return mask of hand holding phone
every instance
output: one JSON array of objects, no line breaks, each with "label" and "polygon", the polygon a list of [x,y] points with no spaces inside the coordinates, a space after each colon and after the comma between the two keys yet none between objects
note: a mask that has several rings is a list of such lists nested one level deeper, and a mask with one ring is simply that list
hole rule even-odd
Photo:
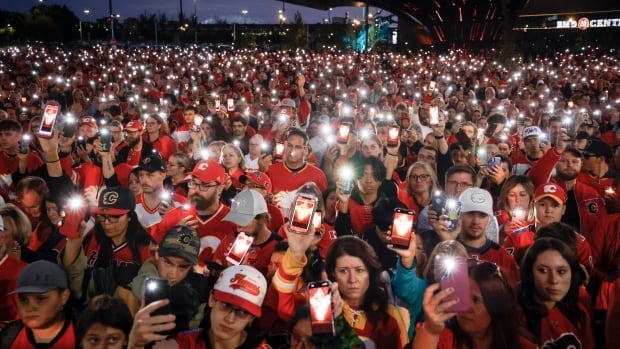
[{"label": "hand holding phone", "polygon": [[276,143],[273,153],[273,159],[276,160],[282,159],[284,154],[284,143]]},{"label": "hand holding phone", "polygon": [[103,128],[100,133],[100,140],[102,149],[100,150],[103,152],[110,152],[111,148],[112,138],[110,131],[107,128]]},{"label": "hand holding phone", "polygon": [[[152,303],[158,301],[166,299],[170,299],[171,291],[171,287],[167,280],[159,278],[152,278],[148,277],[150,278],[146,278],[144,286],[144,304],[147,305]],[[152,312],[150,316],[154,316],[171,314],[172,312],[170,304],[168,304]],[[169,330],[165,332],[157,332],[157,334],[168,336],[172,334]]]},{"label": "hand holding phone", "polygon": [[32,136],[27,133],[22,135],[20,142],[19,153],[24,154],[28,154],[30,150],[30,144],[32,140]]},{"label": "hand holding phone", "polygon": [[441,302],[447,302],[458,298],[459,302],[444,310],[446,312],[468,312],[471,308],[471,301],[470,288],[467,259],[462,256],[452,256],[443,254],[439,254],[435,256],[434,267],[434,271],[435,281],[439,283],[441,289],[453,288],[454,292],[444,298]]},{"label": "hand holding phone", "polygon": [[70,198],[64,206],[61,215],[64,217],[59,228],[59,232],[66,237],[76,239],[81,237],[80,230],[80,225],[82,221],[88,221],[88,213],[87,215],[88,206],[83,197],[76,196]]},{"label": "hand holding phone", "polygon": [[435,126],[439,125],[439,113],[438,106],[431,106],[429,109],[429,115],[430,117],[429,122],[431,126]]},{"label": "hand holding phone", "polygon": [[45,106],[43,112],[42,119],[39,130],[39,137],[46,138],[51,138],[52,136],[57,119],[60,114],[60,105],[55,102],[48,102]]},{"label": "hand holding phone", "polygon": [[331,283],[328,281],[318,281],[308,283],[308,298],[310,314],[312,333],[313,336],[324,336],[331,337],[335,336],[334,318],[331,299]]},{"label": "hand holding phone", "polygon": [[342,123],[341,125],[340,123],[337,133],[337,142],[340,144],[347,144],[349,139],[350,134],[351,124],[349,123]]},{"label": "hand holding phone", "polygon": [[386,145],[389,147],[394,147],[398,146],[398,144],[400,136],[400,127],[396,126],[390,126],[388,129],[388,135]]}]

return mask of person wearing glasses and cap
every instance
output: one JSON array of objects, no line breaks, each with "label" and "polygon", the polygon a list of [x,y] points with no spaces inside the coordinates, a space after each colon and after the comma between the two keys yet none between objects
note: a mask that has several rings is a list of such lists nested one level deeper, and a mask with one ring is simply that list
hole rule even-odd
[{"label": "person wearing glasses and cap", "polygon": [[188,184],[189,189],[188,196],[190,203],[173,209],[166,213],[162,220],[152,231],[153,240],[160,242],[168,231],[176,225],[189,225],[196,229],[200,242],[200,252],[198,264],[202,266],[213,259],[213,254],[222,240],[227,236],[233,234],[236,228],[234,224],[223,220],[230,211],[230,207],[223,205],[220,199],[225,186],[226,176],[224,168],[214,160],[201,160],[195,166],[191,174],[191,180]]},{"label": "person wearing glasses and cap", "polygon": [[96,223],[91,231],[86,231],[88,223],[81,224],[76,236],[68,237],[65,249],[59,254],[59,259],[67,269],[72,291],[76,298],[86,301],[93,296],[104,293],[113,294],[120,292],[119,296],[129,296],[130,282],[136,275],[140,266],[151,257],[150,246],[152,240],[148,233],[141,227],[135,212],[135,196],[129,189],[118,187],[104,189],[100,194],[97,207],[92,209],[91,213]]},{"label": "person wearing glasses and cap", "polygon": [[540,128],[536,126],[528,126],[523,129],[522,137],[522,141],[524,145],[523,153],[517,157],[513,157],[513,175],[524,175],[529,171],[533,164],[537,162],[544,154],[543,150],[541,148],[541,137],[543,134]]},{"label": "person wearing glasses and cap", "polygon": [[163,340],[162,347],[168,344],[174,347],[191,349],[230,348],[267,349],[271,348],[262,337],[256,335],[249,329],[254,321],[262,315],[262,305],[267,289],[267,282],[262,273],[252,267],[243,265],[229,267],[223,270],[219,276],[209,296],[210,311],[201,328],[180,333],[175,338],[166,340],[166,336],[157,332],[169,331],[175,328],[174,315],[150,315],[156,310],[168,305],[170,300],[162,300],[151,303],[140,309],[136,315],[132,329],[130,333],[128,347],[132,349],[143,348],[149,343]]}]

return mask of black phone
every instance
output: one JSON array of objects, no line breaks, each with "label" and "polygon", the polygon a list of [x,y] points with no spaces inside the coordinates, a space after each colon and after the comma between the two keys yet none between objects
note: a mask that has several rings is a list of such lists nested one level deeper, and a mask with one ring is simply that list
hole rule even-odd
[{"label": "black phone", "polygon": [[77,147],[81,148],[85,150],[86,150],[86,146],[87,142],[86,138],[82,136],[78,136],[77,139]]},{"label": "black phone", "polygon": [[413,229],[415,211],[401,208],[396,208],[394,211],[391,231],[390,234],[391,237],[390,241],[393,247],[403,249],[408,249],[409,247]]},{"label": "black phone", "polygon": [[32,136],[27,133],[22,135],[19,145],[20,145],[19,150],[20,154],[28,154],[30,150],[30,144],[32,140]]},{"label": "black phone", "polygon": [[102,148],[101,152],[110,152],[111,148],[112,138],[112,136],[110,132],[107,128],[103,128],[100,133],[100,140]]},{"label": "black phone", "polygon": [[431,205],[431,209],[436,212],[437,212],[438,216],[442,214],[442,211],[446,204],[446,200],[447,200],[445,193],[441,191],[436,191],[433,196],[432,198]]},{"label": "black phone", "polygon": [[[145,305],[147,305],[160,300],[166,299],[170,299],[170,294],[171,288],[167,280],[159,278],[150,278],[150,277],[146,279],[144,286],[144,301]],[[166,315],[172,313],[169,304],[163,307],[158,309],[151,314],[152,316],[161,315]]]},{"label": "black phone", "polygon": [[335,336],[335,332],[334,319],[331,298],[331,290],[329,281],[318,281],[308,283],[308,297],[312,334],[314,336],[324,336],[331,337]]}]

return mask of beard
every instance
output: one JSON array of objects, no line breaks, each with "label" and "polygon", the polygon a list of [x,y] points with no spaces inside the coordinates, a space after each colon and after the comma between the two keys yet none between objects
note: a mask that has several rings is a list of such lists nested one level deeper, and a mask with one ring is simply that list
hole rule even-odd
[{"label": "beard", "polygon": [[140,140],[139,136],[138,138],[132,139],[127,140],[128,146],[131,148],[135,147],[139,142]]},{"label": "beard", "polygon": [[557,177],[564,181],[568,181],[576,179],[578,177],[579,173],[580,172],[572,170],[568,170],[560,171],[558,170],[556,174]]},{"label": "beard", "polygon": [[205,210],[209,208],[214,205],[218,198],[218,195],[210,195],[212,196],[206,198],[197,194],[195,194],[190,196],[190,200],[191,204],[195,205],[196,209],[200,211]]}]

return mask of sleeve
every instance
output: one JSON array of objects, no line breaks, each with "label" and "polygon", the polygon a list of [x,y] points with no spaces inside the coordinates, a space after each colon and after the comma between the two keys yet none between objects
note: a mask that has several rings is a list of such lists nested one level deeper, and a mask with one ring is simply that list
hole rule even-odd
[{"label": "sleeve", "polygon": [[409,338],[413,337],[415,326],[414,320],[422,311],[422,303],[423,297],[427,284],[425,280],[417,277],[415,266],[410,269],[403,268],[399,257],[397,262],[396,271],[391,282],[393,290],[395,295],[407,304],[407,307],[411,321],[409,328]]},{"label": "sleeve", "polygon": [[[85,255],[83,251],[77,254],[77,256],[73,263],[64,267],[68,277],[69,285],[73,298],[78,299],[82,299],[85,291],[83,288],[85,274],[87,267],[87,260]],[[62,259],[64,252],[64,250],[58,254],[58,264],[62,266]]]},{"label": "sleeve", "polygon": [[308,260],[306,256],[301,260],[296,260],[288,250],[287,250],[281,264],[273,278],[272,282],[272,286],[278,293],[278,316],[286,321],[290,321],[293,317],[297,309],[297,304],[295,300],[295,292],[298,281],[301,277],[302,271]]},{"label": "sleeve", "polygon": [[350,211],[347,213],[343,213],[339,211],[337,206],[336,209],[336,219],[334,223],[334,228],[338,236],[352,235],[352,225],[351,220]]},{"label": "sleeve", "polygon": [[140,268],[137,275],[134,278],[131,284],[132,290],[133,295],[138,299],[142,299],[143,291],[144,284],[147,278],[152,277],[159,277],[159,275],[156,264],[155,259],[150,259],[143,264]]},{"label": "sleeve", "polygon": [[446,154],[442,154],[437,151],[437,176],[440,183],[442,187],[445,187],[445,174],[449,168],[453,166],[454,164],[453,162],[449,150]]},{"label": "sleeve", "polygon": [[552,148],[545,153],[531,168],[528,175],[536,187],[549,181],[553,170],[555,166],[559,160],[561,155],[556,150]]}]

